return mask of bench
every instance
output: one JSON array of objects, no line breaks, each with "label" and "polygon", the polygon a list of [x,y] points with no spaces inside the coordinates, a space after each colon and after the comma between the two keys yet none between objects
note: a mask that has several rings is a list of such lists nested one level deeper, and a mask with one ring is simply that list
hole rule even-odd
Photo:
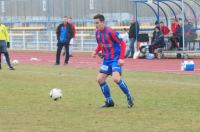
[{"label": "bench", "polygon": [[[188,41],[189,50],[195,50],[195,47],[197,43],[198,45],[198,50],[200,50],[200,38],[195,39],[190,41]],[[192,44],[193,44],[193,45],[192,46]]]}]

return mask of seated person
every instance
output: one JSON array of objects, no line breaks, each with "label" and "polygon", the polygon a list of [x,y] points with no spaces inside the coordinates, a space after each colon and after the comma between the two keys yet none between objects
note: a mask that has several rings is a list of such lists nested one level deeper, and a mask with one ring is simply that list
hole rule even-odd
[{"label": "seated person", "polygon": [[155,26],[154,31],[152,42],[150,46],[149,47],[149,52],[154,54],[154,50],[158,48],[162,48],[165,47],[164,36],[160,30],[160,27],[156,27]]},{"label": "seated person", "polygon": [[185,47],[190,49],[190,47],[187,47],[191,45],[188,45],[189,42],[195,40],[197,38],[197,34],[195,30],[192,29],[194,28],[192,22],[189,22],[187,19],[184,26],[185,30],[184,29],[185,33],[184,31],[185,39]]},{"label": "seated person", "polygon": [[171,45],[170,44],[172,43],[169,43],[169,38],[171,37],[170,30],[164,23],[163,21],[160,21],[160,30],[163,34],[164,35],[164,39],[166,46],[167,49],[169,49]]},{"label": "seated person", "polygon": [[181,49],[183,47],[182,36],[182,19],[180,18],[178,19],[177,20],[177,24],[173,32],[173,36],[170,38],[171,44],[171,48],[169,49]]},{"label": "seated person", "polygon": [[164,36],[168,36],[170,32],[169,28],[165,25],[163,21],[160,21],[160,29]]}]

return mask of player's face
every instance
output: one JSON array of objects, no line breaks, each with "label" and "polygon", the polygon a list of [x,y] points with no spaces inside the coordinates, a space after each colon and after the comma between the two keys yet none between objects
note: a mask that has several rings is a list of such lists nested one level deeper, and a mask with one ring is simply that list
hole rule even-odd
[{"label": "player's face", "polygon": [[104,22],[102,22],[98,19],[94,19],[94,23],[96,27],[97,30],[102,30],[104,27]]},{"label": "player's face", "polygon": [[70,23],[72,23],[72,19],[69,18],[68,21]]},{"label": "player's face", "polygon": [[64,25],[65,24],[66,24],[68,20],[67,18],[63,18]]}]

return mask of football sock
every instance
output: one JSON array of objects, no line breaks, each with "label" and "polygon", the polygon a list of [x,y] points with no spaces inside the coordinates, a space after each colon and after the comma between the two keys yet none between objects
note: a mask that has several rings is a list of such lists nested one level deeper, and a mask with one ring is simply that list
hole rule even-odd
[{"label": "football sock", "polygon": [[125,82],[121,79],[120,80],[117,84],[118,84],[118,85],[124,93],[125,94],[128,96],[130,95],[129,90]]},{"label": "football sock", "polygon": [[112,100],[109,87],[107,83],[107,82],[102,83],[104,84],[100,84],[101,89],[103,94],[106,99],[106,100],[109,104],[110,100],[111,102]]}]

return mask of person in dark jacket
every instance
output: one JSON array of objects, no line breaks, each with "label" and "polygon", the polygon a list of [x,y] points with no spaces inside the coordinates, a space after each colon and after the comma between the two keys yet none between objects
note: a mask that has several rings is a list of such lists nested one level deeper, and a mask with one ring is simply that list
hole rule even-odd
[{"label": "person in dark jacket", "polygon": [[137,23],[135,19],[133,19],[133,21],[130,26],[129,33],[129,44],[130,42],[129,47],[125,55],[125,58],[130,57],[128,58],[133,58],[134,52],[134,44],[136,39],[136,35],[137,37],[140,29],[138,21]]},{"label": "person in dark jacket", "polygon": [[65,17],[63,17],[63,23],[59,24],[59,26],[58,26],[56,31],[57,39],[58,42],[57,43],[56,61],[55,65],[59,65],[60,63],[60,55],[63,47],[65,47],[65,58],[64,65],[68,64],[69,58],[69,45],[70,41],[73,36],[73,34],[74,34],[71,26],[68,22],[68,19],[65,15]]},{"label": "person in dark jacket", "polygon": [[160,30],[160,27],[155,27],[154,30],[155,31],[152,41],[151,45],[149,47],[149,52],[154,54],[154,50],[158,48],[163,48],[165,46],[164,37],[164,36]]}]

